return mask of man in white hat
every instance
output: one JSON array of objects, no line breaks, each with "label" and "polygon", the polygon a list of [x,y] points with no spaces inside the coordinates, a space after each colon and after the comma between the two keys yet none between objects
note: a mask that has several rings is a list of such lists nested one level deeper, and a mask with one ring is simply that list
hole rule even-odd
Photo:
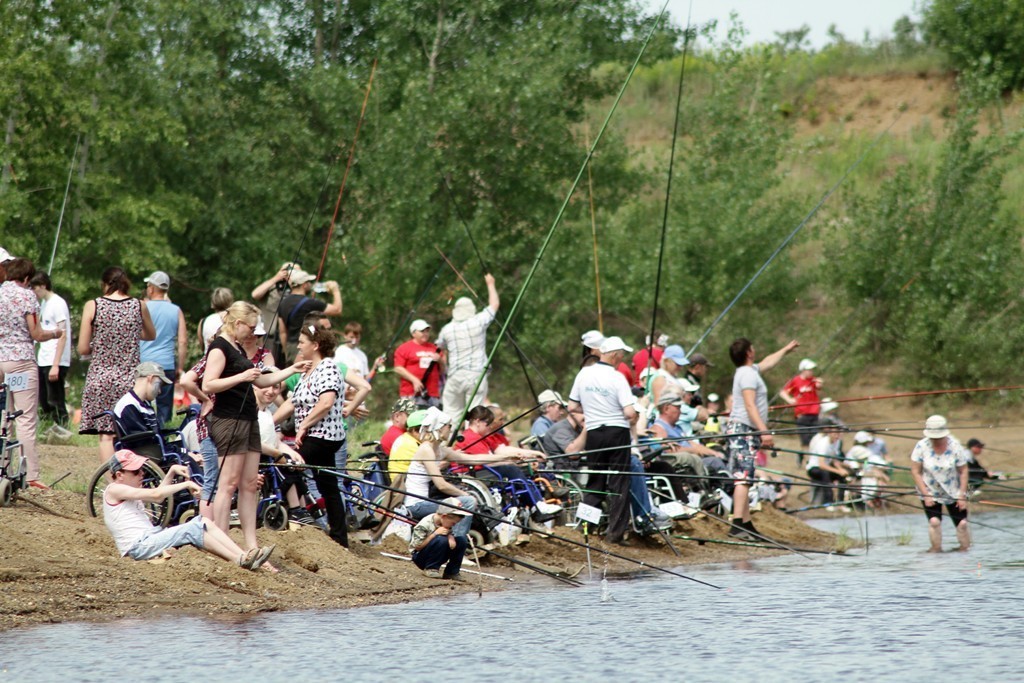
[{"label": "man in white hat", "polygon": [[[797,425],[801,428],[799,433],[802,447],[806,449],[815,433],[821,411],[821,400],[818,393],[823,383],[821,378],[815,376],[816,363],[808,357],[800,361],[797,374],[784,386],[778,395],[787,403],[793,406]],[[798,465],[802,460],[802,455],[798,455]]]},{"label": "man in white hat", "polygon": [[437,344],[444,354],[448,372],[442,398],[444,411],[455,420],[459,420],[465,411],[480,404],[488,394],[487,378],[483,375],[487,361],[486,330],[494,320],[500,303],[494,277],[489,273],[484,276],[488,292],[488,306],[478,313],[472,300],[466,297],[458,298],[452,310],[452,320],[442,328],[437,339]]},{"label": "man in white hat", "polygon": [[184,314],[180,308],[169,300],[170,277],[164,271],[155,271],[145,278],[147,306],[156,331],[156,337],[151,341],[140,341],[140,361],[153,363],[161,367],[171,379],[171,384],[163,385],[156,397],[157,418],[161,426],[170,422],[173,415],[174,391],[174,383],[185,368],[187,349],[187,329]]},{"label": "man in white hat", "polygon": [[282,348],[286,351],[287,358],[294,360],[296,356],[298,339],[305,318],[309,313],[320,312],[329,317],[340,316],[342,312],[342,299],[338,283],[332,280],[322,283],[333,299],[330,305],[312,295],[313,283],[317,277],[296,267],[291,269],[288,279],[290,293],[282,299],[278,309],[278,332]]},{"label": "man in white hat", "polygon": [[951,435],[946,419],[940,415],[933,415],[927,419],[923,433],[924,437],[915,446],[911,456],[911,472],[929,524],[930,552],[942,552],[941,535],[942,507],[945,507],[955,527],[960,550],[965,551],[970,547],[971,541],[968,523],[967,496],[969,481],[969,456],[958,440]]},{"label": "man in white hat", "polygon": [[540,409],[540,415],[533,423],[531,427],[531,434],[539,439],[556,423],[565,417],[567,404],[558,392],[549,389],[541,392],[537,398]]},{"label": "man in white hat", "polygon": [[[583,351],[581,367],[586,367],[598,362],[601,356],[600,348],[606,338],[599,330],[591,330],[581,335],[581,340],[583,347]],[[619,362],[616,368],[619,373],[623,375],[627,382],[631,387],[635,385],[638,380],[634,375],[628,364],[623,361]]]},{"label": "man in white hat", "polygon": [[595,492],[585,494],[584,503],[599,508],[604,497],[601,492],[608,492],[608,525],[605,539],[611,543],[629,545],[625,538],[630,522],[630,498],[629,485],[631,425],[635,424],[639,415],[635,398],[627,381],[616,369],[627,353],[634,351],[620,337],[605,338],[601,345],[599,361],[581,369],[575,379],[569,398],[569,413],[583,412],[585,420],[586,435],[585,449],[596,452],[588,456],[588,464],[601,470],[609,470],[617,473],[591,475],[587,487]]}]

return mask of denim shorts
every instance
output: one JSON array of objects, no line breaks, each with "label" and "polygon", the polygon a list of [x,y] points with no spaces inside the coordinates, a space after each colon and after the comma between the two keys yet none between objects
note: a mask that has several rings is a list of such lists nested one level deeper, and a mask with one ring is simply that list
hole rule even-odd
[{"label": "denim shorts", "polygon": [[219,460],[216,446],[211,438],[208,437],[200,443],[200,452],[202,456],[203,464],[203,484],[201,498],[202,501],[208,502],[212,500],[216,491],[216,485],[219,478]]},{"label": "denim shorts", "polygon": [[145,536],[134,543],[124,555],[135,560],[148,560],[159,556],[164,550],[188,545],[192,545],[198,548],[204,548],[203,540],[205,528],[205,519],[198,516],[184,524],[159,530]]}]

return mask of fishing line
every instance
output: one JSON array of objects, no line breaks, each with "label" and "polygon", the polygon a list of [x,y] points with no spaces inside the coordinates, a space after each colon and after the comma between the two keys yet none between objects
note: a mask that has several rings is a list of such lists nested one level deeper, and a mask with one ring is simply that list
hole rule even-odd
[{"label": "fishing line", "polygon": [[[604,549],[592,547],[594,551],[601,553],[607,557],[611,557],[713,588],[722,589],[722,587],[684,574],[623,555]],[[554,534],[546,530],[527,526],[476,510],[472,514],[486,520],[503,522],[515,527],[546,538],[582,548],[589,547],[582,542]],[[305,469],[322,471],[350,481],[364,481],[335,468],[323,466],[316,466],[305,464],[294,464],[282,465],[274,463],[267,466],[276,467],[289,467],[295,469]],[[377,483],[378,488],[403,494],[414,499],[436,503],[439,502],[428,497]]]},{"label": "fishing line", "polygon": [[653,349],[656,342],[657,315],[663,268],[663,261],[667,231],[675,156],[680,123],[681,104],[684,91],[685,69],[691,37],[690,18],[692,11],[692,0],[689,6],[681,63],[670,153],[667,175],[667,180],[658,256],[651,326],[647,347],[647,366],[648,372],[654,365]]},{"label": "fishing line", "polygon": [[505,320],[487,358],[484,369],[479,378],[458,422],[462,423],[472,401],[479,389],[492,363],[493,358],[512,321],[555,233],[592,157],[597,146],[600,142],[646,50],[665,15],[668,5],[666,0],[659,15],[652,23],[651,28],[629,71],[580,167],[552,224],[548,231]]},{"label": "fishing line", "polygon": [[52,274],[52,269],[54,264],[61,228],[69,194],[77,152],[79,148],[81,134],[77,134],[69,169],[68,176],[60,213],[53,247],[49,266],[47,270],[47,275]]},{"label": "fishing line", "polygon": [[367,106],[378,62],[374,57],[360,113],[350,149],[346,166],[340,186],[335,206],[317,274],[317,282],[321,279],[329,247],[335,228],[336,220],[340,210],[344,191],[349,173],[352,166],[360,131],[364,120]]},{"label": "fishing line", "polygon": [[708,336],[767,268],[842,184],[846,179],[863,161],[869,152],[873,150],[900,118],[902,112],[898,112],[889,126],[875,137],[852,165],[848,167],[840,178],[824,195],[805,217],[781,243],[728,305],[716,318],[685,355],[690,356]]}]

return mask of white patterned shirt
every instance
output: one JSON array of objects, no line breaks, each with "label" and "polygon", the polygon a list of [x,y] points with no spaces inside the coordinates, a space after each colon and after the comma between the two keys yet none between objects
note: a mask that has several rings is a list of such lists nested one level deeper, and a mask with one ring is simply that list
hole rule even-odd
[{"label": "white patterned shirt", "polygon": [[346,435],[342,412],[344,400],[344,381],[333,358],[324,358],[308,375],[301,377],[291,397],[295,412],[296,425],[300,424],[312,410],[322,394],[332,391],[335,395],[335,400],[328,413],[307,430],[306,435],[332,441],[343,441]]},{"label": "white patterned shirt", "polygon": [[447,364],[449,375],[462,369],[480,373],[486,365],[486,329],[495,318],[496,312],[487,306],[480,312],[464,321],[447,323],[441,330],[436,343],[438,347],[447,350]]},{"label": "white patterned shirt", "polygon": [[960,497],[960,476],[956,468],[969,464],[969,454],[952,435],[946,437],[946,450],[942,453],[935,453],[931,439],[925,437],[916,444],[911,455],[911,462],[923,463],[922,477],[929,494],[937,503],[952,504]]}]

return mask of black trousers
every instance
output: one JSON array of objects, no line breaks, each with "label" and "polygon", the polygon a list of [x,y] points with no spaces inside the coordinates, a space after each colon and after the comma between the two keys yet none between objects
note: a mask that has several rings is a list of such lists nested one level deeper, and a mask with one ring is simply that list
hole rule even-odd
[{"label": "black trousers", "polygon": [[624,474],[601,474],[591,475],[586,488],[596,491],[608,492],[608,496],[597,493],[586,493],[582,501],[587,504],[599,508],[603,500],[607,502],[608,520],[606,539],[612,542],[621,541],[629,527],[630,517],[629,473],[630,469],[630,429],[621,427],[601,427],[587,431],[585,446],[586,450],[607,449],[587,456],[588,466],[595,469],[613,470]]},{"label": "black trousers", "polygon": [[[319,469],[313,474],[317,487],[325,502],[330,537],[344,547],[348,548],[347,530],[348,526],[346,508],[339,489],[339,477],[332,473]],[[308,465],[336,469],[335,454],[344,441],[333,441],[307,436],[298,450]]]},{"label": "black trousers", "polygon": [[51,366],[41,367],[39,369],[39,408],[43,416],[62,426],[67,426],[69,419],[66,405],[65,386],[65,379],[69,369],[65,366],[59,366],[59,375],[57,381],[50,381],[48,377]]}]

